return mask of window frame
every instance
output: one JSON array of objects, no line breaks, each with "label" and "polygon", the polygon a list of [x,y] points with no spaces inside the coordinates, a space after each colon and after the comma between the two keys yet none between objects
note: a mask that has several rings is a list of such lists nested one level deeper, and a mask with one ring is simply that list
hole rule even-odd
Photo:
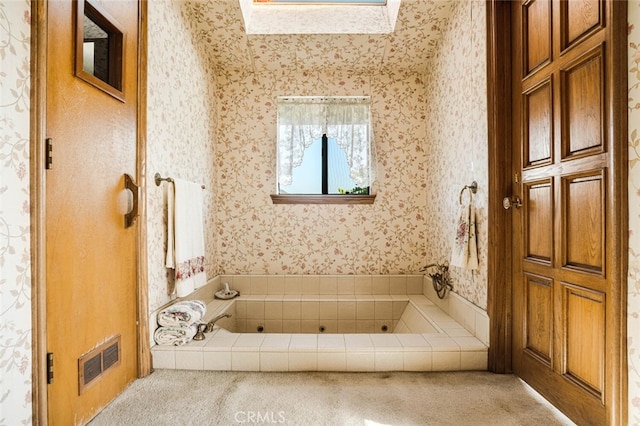
[{"label": "window frame", "polygon": [[[279,177],[276,178],[276,193],[270,195],[273,204],[373,204],[377,195],[372,193],[372,185],[367,186],[368,194],[328,194],[328,189],[327,156],[328,136],[324,132],[322,139],[322,194],[280,194],[280,186]],[[330,101],[335,99],[346,98],[344,97],[325,97],[321,99]],[[375,157],[371,155],[369,166],[371,169],[374,165]],[[371,138],[369,141],[371,151],[374,150],[373,141]],[[288,100],[293,99],[290,97],[282,97],[282,99]],[[278,149],[276,149],[276,156],[278,159]],[[276,137],[276,145],[280,142]],[[301,99],[310,97],[298,97]],[[279,158],[276,163],[279,164]],[[352,97],[355,98],[363,98],[361,97]],[[373,125],[370,121],[369,125]],[[278,176],[278,171],[275,175]]]},{"label": "window frame", "polygon": [[[78,78],[124,103],[126,102],[125,93],[124,51],[126,35],[124,27],[99,4],[93,0],[80,0],[75,3],[75,24],[75,55],[74,74]],[[92,21],[103,31],[108,34],[108,79],[104,80],[84,70],[84,22],[85,16]]]}]

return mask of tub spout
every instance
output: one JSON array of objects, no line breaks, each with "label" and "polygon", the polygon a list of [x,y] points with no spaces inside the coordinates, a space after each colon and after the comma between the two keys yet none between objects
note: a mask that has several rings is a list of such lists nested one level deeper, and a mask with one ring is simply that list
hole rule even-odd
[{"label": "tub spout", "polygon": [[419,272],[426,272],[431,268],[435,267],[436,268],[442,272],[447,272],[449,268],[449,265],[447,261],[442,262],[444,263],[435,263],[429,264],[419,269]]},{"label": "tub spout", "polygon": [[232,315],[228,313],[224,313],[217,316],[206,324],[206,327],[205,332],[212,332],[215,324],[217,321],[223,318],[228,318],[232,316]]}]

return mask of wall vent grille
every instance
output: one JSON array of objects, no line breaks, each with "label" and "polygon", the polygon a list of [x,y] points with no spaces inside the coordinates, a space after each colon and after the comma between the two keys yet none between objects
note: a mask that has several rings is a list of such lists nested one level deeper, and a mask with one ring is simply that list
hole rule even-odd
[{"label": "wall vent grille", "polygon": [[102,378],[108,370],[120,364],[121,354],[121,335],[116,335],[78,359],[79,375],[79,395],[83,393]]}]

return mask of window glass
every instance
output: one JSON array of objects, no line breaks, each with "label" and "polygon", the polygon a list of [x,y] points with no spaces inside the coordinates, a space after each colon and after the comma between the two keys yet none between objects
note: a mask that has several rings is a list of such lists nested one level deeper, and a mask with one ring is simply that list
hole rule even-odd
[{"label": "window glass", "polygon": [[292,182],[288,185],[284,185],[280,184],[280,194],[322,194],[322,139],[318,138],[308,147],[305,150],[302,164],[296,167],[292,171]]},{"label": "window glass", "polygon": [[[314,139],[312,144],[305,149],[302,164],[293,168],[291,185],[280,185],[280,194],[317,195],[322,194],[322,138]],[[328,194],[349,194],[364,193],[365,188],[359,188],[351,177],[349,168],[344,150],[339,146],[334,138],[327,138],[327,168]]]},{"label": "window glass", "polygon": [[351,177],[349,168],[344,150],[339,146],[334,138],[328,138],[328,194],[353,193],[353,191],[357,186]]}]

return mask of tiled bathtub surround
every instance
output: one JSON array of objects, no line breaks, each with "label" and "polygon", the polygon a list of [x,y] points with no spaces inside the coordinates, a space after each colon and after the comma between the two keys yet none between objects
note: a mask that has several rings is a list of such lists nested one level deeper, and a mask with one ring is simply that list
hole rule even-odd
[{"label": "tiled bathtub surround", "polygon": [[[281,300],[290,302],[296,298],[317,296],[318,303],[322,297],[341,296],[346,304],[349,295],[353,301],[364,301],[363,297],[387,297],[391,294],[399,296],[410,295],[423,295],[484,344],[489,346],[489,319],[486,311],[474,305],[455,293],[448,293],[444,299],[439,299],[434,291],[430,277],[421,275],[300,275],[225,275],[212,278],[206,286],[202,287],[186,298],[175,299],[172,303],[185,299],[199,299],[209,303],[213,298],[213,293],[227,283],[242,295],[242,300],[248,300],[244,296],[261,296],[273,302]],[[235,322],[238,317],[234,312],[233,320],[223,319],[220,323],[229,330],[237,331]],[[167,305],[151,313],[150,324],[156,324],[157,313]],[[274,309],[273,315],[278,315],[279,307],[275,303],[264,309]],[[332,323],[324,322],[328,332],[332,332]],[[332,319],[323,310],[322,319]],[[150,331],[151,344],[153,347],[153,326]],[[374,322],[375,329],[379,329],[382,324]],[[351,329],[344,329],[339,332],[351,332]],[[378,304],[378,312],[385,308]],[[293,313],[287,312],[288,320]],[[343,315],[349,315],[345,309]],[[308,321],[314,318],[303,318]],[[302,324],[298,332],[302,332]]]},{"label": "tiled bathtub surround", "polygon": [[227,283],[242,295],[390,295],[423,294],[423,275],[410,275],[405,275],[224,275],[220,276],[221,283]]},{"label": "tiled bathtub surround", "polygon": [[489,318],[486,311],[475,305],[456,293],[449,292],[443,300],[438,298],[432,284],[431,278],[425,275],[424,279],[423,294],[432,302],[473,335],[486,345],[489,346]]},{"label": "tiled bathtub surround", "polygon": [[[419,275],[237,275],[217,277],[193,295],[208,302],[206,321],[224,312],[232,313],[232,317],[220,320],[214,333],[207,335],[205,340],[178,347],[156,345],[152,349],[154,368],[214,370],[263,371],[424,371],[484,370],[487,365],[488,319],[480,308],[461,305],[462,298],[453,299],[451,293],[441,302],[432,290],[430,278]],[[282,315],[282,327],[285,315],[294,325],[293,332],[259,333],[237,332],[267,320],[267,315],[272,318]],[[324,333],[305,333],[302,322],[309,321],[309,330],[321,316],[328,317],[335,313],[335,332],[327,328]],[[225,282],[242,294],[239,298],[227,301],[212,300],[213,294]],[[375,330],[390,313],[392,321],[397,317],[393,333],[374,333],[369,331],[371,322]],[[339,330],[341,315],[348,318],[347,329]],[[421,328],[420,319],[429,323],[432,329]],[[445,310],[457,313],[460,323],[450,316]],[[362,326],[358,335],[358,313]],[[321,311],[320,302],[328,302]]]},{"label": "tiled bathtub surround", "polygon": [[[432,371],[485,370],[487,365],[487,347],[423,295],[393,296],[394,300],[405,300],[419,312],[427,316],[433,324],[436,332],[420,333],[353,334],[261,333],[237,333],[218,327],[203,340],[178,347],[166,346],[156,346],[152,348],[154,368],[206,370],[261,371]],[[224,312],[238,302],[232,301],[215,301],[209,304],[210,310],[206,318],[211,318],[219,313]],[[300,296],[296,302],[301,303],[311,299]]]}]

